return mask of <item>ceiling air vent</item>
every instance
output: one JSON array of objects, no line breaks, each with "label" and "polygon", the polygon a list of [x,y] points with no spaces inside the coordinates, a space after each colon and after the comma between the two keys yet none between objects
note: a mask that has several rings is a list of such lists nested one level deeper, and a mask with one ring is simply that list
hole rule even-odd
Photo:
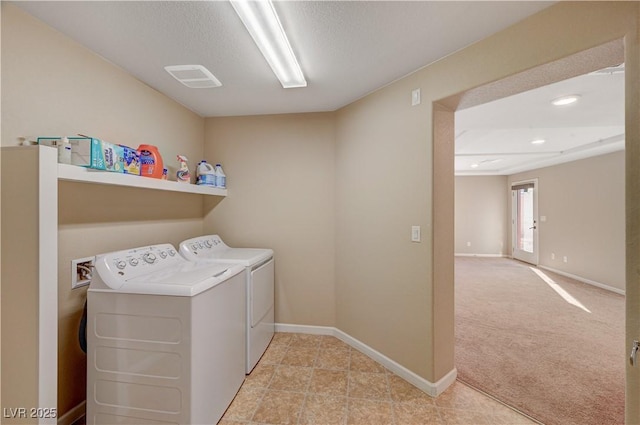
[{"label": "ceiling air vent", "polygon": [[167,66],[163,68],[177,80],[184,85],[191,88],[210,88],[219,87],[223,84],[207,69],[201,65],[178,65],[176,66]]}]

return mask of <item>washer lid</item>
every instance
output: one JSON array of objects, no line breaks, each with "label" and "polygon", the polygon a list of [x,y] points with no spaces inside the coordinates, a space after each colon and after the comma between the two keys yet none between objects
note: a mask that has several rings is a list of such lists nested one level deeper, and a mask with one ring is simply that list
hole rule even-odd
[{"label": "washer lid", "polygon": [[243,267],[237,264],[212,263],[199,261],[200,262],[189,262],[153,272],[147,275],[136,277],[126,281],[117,291],[120,292],[144,294],[183,296],[194,296],[207,290],[221,283],[243,271]]}]

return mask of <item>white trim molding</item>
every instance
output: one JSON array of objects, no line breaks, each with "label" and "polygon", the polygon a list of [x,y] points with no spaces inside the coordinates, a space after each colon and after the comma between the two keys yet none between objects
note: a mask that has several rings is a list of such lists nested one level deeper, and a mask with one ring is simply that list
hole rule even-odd
[{"label": "white trim molding", "polygon": [[603,289],[622,295],[625,295],[625,290],[621,289],[605,284],[585,278],[569,273],[556,269],[542,265],[538,265],[537,267],[578,281]]},{"label": "white trim molding", "polygon": [[376,361],[397,375],[431,396],[435,397],[443,393],[449,386],[455,382],[457,375],[457,369],[453,369],[435,383],[433,383],[421,377],[388,357],[346,333],[334,327],[316,326],[285,324],[277,323],[275,326],[276,332],[291,333],[299,333],[319,335],[329,335],[337,338]]},{"label": "white trim molding", "polygon": [[494,258],[509,258],[510,256],[506,254],[489,254],[469,253],[455,253],[454,255],[457,257],[473,257]]},{"label": "white trim molding", "polygon": [[[58,295],[58,202],[57,163],[57,153],[51,148],[42,148],[37,150],[38,158],[38,204],[41,212],[37,214],[39,239],[37,247],[39,256],[38,283],[38,404],[40,408],[49,409],[56,407],[58,398]],[[56,424],[56,418],[38,418],[37,424]]]}]

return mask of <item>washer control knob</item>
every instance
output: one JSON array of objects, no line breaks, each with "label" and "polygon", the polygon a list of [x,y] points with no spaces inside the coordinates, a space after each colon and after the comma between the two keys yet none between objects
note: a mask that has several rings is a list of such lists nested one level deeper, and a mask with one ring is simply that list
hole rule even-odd
[{"label": "washer control knob", "polygon": [[195,251],[196,249],[197,251],[197,245],[194,243],[195,244],[191,244],[191,249]]},{"label": "washer control knob", "polygon": [[126,262],[122,260],[117,260],[115,264],[117,268],[121,270],[125,268],[126,266]]},{"label": "washer control knob", "polygon": [[171,257],[175,256],[176,252],[176,251],[172,249],[171,248],[168,252],[170,256],[173,256]]},{"label": "washer control knob", "polygon": [[142,257],[144,261],[150,264],[152,264],[156,261],[157,257],[152,253],[146,253]]},{"label": "washer control knob", "polygon": [[205,245],[207,248],[211,248],[212,246],[212,245],[211,241],[207,240],[205,241]]},{"label": "washer control knob", "polygon": [[137,258],[131,258],[129,261],[129,263],[130,265],[135,267],[136,266],[140,263],[139,262]]},{"label": "washer control knob", "polygon": [[167,253],[164,251],[160,251],[159,254],[162,259],[166,258],[167,257]]}]

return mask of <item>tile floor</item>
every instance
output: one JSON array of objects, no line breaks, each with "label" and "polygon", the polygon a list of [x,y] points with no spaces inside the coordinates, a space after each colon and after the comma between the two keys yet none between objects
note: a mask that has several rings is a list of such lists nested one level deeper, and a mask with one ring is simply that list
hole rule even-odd
[{"label": "tile floor", "polygon": [[334,337],[302,334],[277,333],[257,366],[247,378],[220,422],[221,425],[244,424],[307,424],[330,425],[337,424],[447,425],[451,424],[472,425],[515,424],[530,425],[536,423],[458,381],[437,398],[432,398],[385,368],[378,363]]}]

